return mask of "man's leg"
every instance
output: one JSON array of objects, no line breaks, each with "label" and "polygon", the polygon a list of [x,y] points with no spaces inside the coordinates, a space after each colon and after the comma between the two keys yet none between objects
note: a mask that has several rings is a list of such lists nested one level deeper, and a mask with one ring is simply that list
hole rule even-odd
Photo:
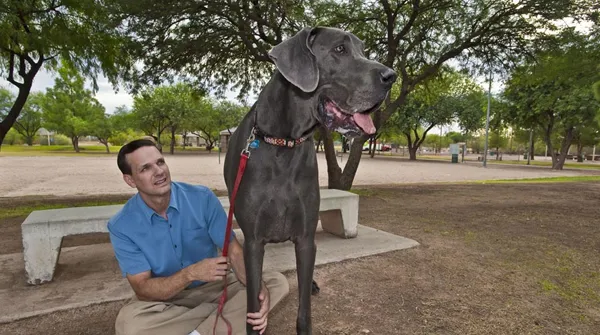
[{"label": "man's leg", "polygon": [[[238,282],[238,286],[232,287],[228,285],[228,298],[223,311],[223,315],[230,323],[232,327],[232,334],[237,335],[246,334],[247,304],[246,292],[245,287]],[[276,272],[263,272],[263,278],[269,291],[270,301],[270,310],[284,297],[289,293],[289,284],[283,274]],[[216,316],[216,309],[196,329],[201,335],[212,334]],[[219,318],[217,329],[217,334],[227,334],[227,326],[223,320]],[[213,302],[218,304],[219,296]]]},{"label": "man's leg", "polygon": [[[192,331],[216,310],[223,286],[222,280],[205,284],[199,287],[183,291],[167,302],[154,302],[140,301],[135,298],[120,310],[115,325],[116,335],[133,335],[140,334],[149,335],[158,334],[187,335]],[[238,286],[243,287],[237,280],[234,274],[229,274],[228,279],[228,295],[239,292]]]}]

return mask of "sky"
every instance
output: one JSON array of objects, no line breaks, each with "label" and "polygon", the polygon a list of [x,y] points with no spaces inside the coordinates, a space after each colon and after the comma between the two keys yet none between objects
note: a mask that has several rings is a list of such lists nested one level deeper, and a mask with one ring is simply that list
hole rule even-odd
[{"label": "sky", "polygon": [[[110,84],[107,78],[103,76],[99,76],[98,81],[98,90],[94,97],[105,107],[107,113],[112,114],[117,107],[123,105],[124,105],[131,109],[133,105],[133,96],[131,95],[122,87],[116,92],[113,88],[112,84]],[[35,77],[32,87],[32,92],[38,91],[45,92],[46,89],[53,86],[56,75],[42,69]],[[0,80],[0,86],[8,89],[15,94],[18,92],[18,89],[7,81],[5,77],[1,77]],[[238,91],[228,91],[225,98],[234,101]],[[91,81],[87,80],[86,84],[87,88],[91,89]]]}]

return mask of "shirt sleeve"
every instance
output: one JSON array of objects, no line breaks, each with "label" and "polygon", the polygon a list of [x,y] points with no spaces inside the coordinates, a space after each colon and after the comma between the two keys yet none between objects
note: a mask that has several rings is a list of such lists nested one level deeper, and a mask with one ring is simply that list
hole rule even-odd
[{"label": "shirt sleeve", "polygon": [[[211,239],[215,245],[222,249],[223,247],[227,223],[227,215],[217,196],[211,191],[209,190],[207,194],[207,202],[205,214],[205,219],[208,224],[209,234]],[[235,234],[232,229],[230,240],[234,238]]]},{"label": "shirt sleeve", "polygon": [[151,267],[142,251],[139,248],[131,239],[124,234],[113,227],[109,224],[108,226],[109,234],[116,258],[119,264],[123,278],[128,274],[134,275],[151,270]]}]

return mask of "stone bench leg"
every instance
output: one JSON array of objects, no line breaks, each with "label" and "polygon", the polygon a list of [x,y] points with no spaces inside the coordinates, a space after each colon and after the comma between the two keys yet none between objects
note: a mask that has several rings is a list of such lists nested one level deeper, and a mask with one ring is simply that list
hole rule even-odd
[{"label": "stone bench leg", "polygon": [[319,214],[321,221],[321,225],[324,231],[343,238],[354,238],[357,236],[358,214],[358,197],[355,201],[351,201],[345,202],[345,205],[341,209],[322,211]]},{"label": "stone bench leg", "polygon": [[24,260],[27,279],[27,283],[34,285],[52,281],[54,273],[61,250],[62,237],[50,237],[48,226],[39,226],[35,227],[31,227],[32,231],[23,231]]}]

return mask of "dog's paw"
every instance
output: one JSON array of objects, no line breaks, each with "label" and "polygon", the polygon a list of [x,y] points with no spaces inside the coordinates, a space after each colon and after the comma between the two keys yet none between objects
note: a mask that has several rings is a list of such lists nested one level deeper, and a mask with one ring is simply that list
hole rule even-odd
[{"label": "dog's paw", "polygon": [[320,289],[316,282],[313,279],[312,284],[312,290],[311,288],[312,295],[317,295],[320,291]]}]

